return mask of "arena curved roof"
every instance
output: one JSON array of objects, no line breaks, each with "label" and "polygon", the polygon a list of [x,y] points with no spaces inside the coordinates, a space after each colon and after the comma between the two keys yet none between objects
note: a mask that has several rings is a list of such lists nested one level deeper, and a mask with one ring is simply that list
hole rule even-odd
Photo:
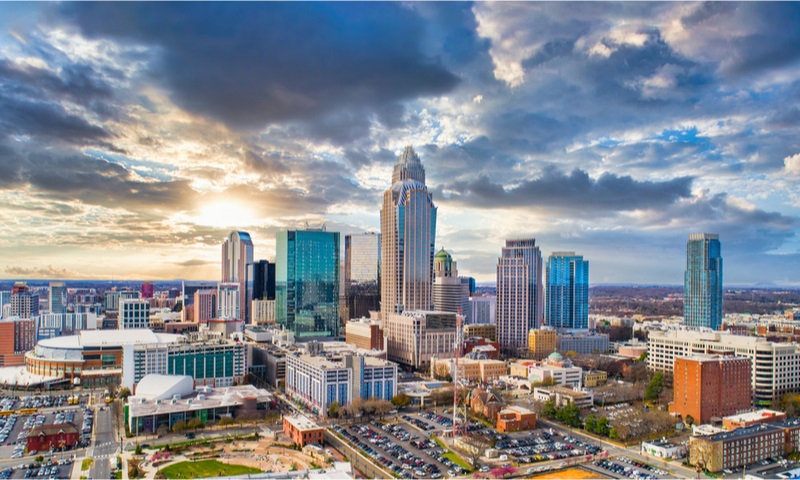
[{"label": "arena curved roof", "polygon": [[122,330],[82,330],[77,335],[61,336],[43,340],[38,343],[39,346],[56,349],[68,349],[81,350],[85,348],[145,344],[165,344],[178,343],[184,335],[156,333],[149,329],[124,329]]},{"label": "arena curved roof", "polygon": [[194,379],[190,376],[169,375],[155,374],[149,374],[144,376],[136,386],[136,398],[144,398],[148,400],[161,400],[171,398],[175,395],[182,397],[190,394],[194,392]]}]

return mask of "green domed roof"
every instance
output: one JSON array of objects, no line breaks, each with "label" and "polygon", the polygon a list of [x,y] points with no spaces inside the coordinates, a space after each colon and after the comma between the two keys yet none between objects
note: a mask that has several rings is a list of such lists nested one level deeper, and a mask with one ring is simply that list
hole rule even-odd
[{"label": "green domed roof", "polygon": [[563,356],[556,351],[555,351],[548,356],[548,360],[553,361],[557,361],[559,362],[563,360]]},{"label": "green domed roof", "polygon": [[451,255],[446,251],[442,248],[440,251],[435,254],[434,259],[434,260],[438,260],[447,261],[452,259]]}]

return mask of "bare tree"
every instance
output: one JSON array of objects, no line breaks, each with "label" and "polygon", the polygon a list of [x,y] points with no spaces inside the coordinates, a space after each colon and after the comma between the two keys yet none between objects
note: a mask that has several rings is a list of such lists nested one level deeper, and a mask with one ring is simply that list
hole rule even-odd
[{"label": "bare tree", "polygon": [[479,460],[491,446],[491,439],[484,435],[471,435],[462,437],[461,442],[462,448],[467,457],[467,459],[473,468],[476,469],[479,467]]}]

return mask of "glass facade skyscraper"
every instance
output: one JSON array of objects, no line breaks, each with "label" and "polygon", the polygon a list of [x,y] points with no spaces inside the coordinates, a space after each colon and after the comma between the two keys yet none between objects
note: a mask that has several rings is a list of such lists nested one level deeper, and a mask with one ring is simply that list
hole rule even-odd
[{"label": "glass facade skyscraper", "polygon": [[253,244],[249,233],[240,231],[232,231],[222,244],[221,249],[221,282],[226,283],[238,283],[240,300],[239,304],[240,318],[248,322],[250,321],[250,303],[253,298],[248,298],[248,292],[252,291],[248,289],[247,280],[248,266],[253,263]]},{"label": "glass facade skyscraper", "polygon": [[699,233],[690,235],[687,244],[687,253],[684,286],[684,324],[693,327],[706,327],[716,330],[720,329],[722,322],[722,308],[723,294],[722,290],[723,276],[723,266],[721,254],[721,245],[717,234]]},{"label": "glass facade skyscraper", "polygon": [[297,340],[304,340],[337,336],[339,332],[338,310],[339,306],[339,287],[340,237],[339,232],[327,232],[324,228],[317,230],[297,230],[281,231],[276,234],[276,322],[294,332]]},{"label": "glass facade skyscraper", "polygon": [[369,311],[380,311],[381,253],[381,235],[374,233],[345,235],[345,266],[344,283],[347,313],[347,320],[369,316]]},{"label": "glass facade skyscraper", "polygon": [[381,250],[382,258],[381,309],[384,319],[395,313],[401,313],[406,310],[432,310],[433,261],[435,242],[437,209],[425,183],[425,171],[417,154],[410,146],[405,148],[394,167],[391,188],[385,191],[381,215]]},{"label": "glass facade skyscraper", "polygon": [[589,291],[588,275],[589,271],[589,264],[581,255],[577,255],[573,252],[554,252],[548,259],[546,267],[546,303],[545,316],[547,325],[555,328],[578,329],[588,329]]},{"label": "glass facade skyscraper", "polygon": [[528,349],[527,341],[530,329],[541,327],[544,313],[542,274],[542,257],[539,248],[532,239],[507,240],[497,264],[497,308],[496,312],[498,341],[502,351],[512,355]]}]

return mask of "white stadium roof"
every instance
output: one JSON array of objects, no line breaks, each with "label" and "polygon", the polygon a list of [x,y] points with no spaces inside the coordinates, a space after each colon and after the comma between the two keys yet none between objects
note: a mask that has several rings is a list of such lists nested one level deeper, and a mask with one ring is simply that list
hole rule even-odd
[{"label": "white stadium roof", "polygon": [[143,398],[147,400],[161,400],[171,398],[175,395],[185,396],[194,392],[194,379],[190,376],[149,374],[144,376],[136,386],[136,398]]},{"label": "white stadium roof", "polygon": [[177,343],[183,335],[156,333],[149,329],[123,329],[121,330],[82,330],[77,335],[61,336],[43,340],[37,343],[41,346],[57,349],[79,349],[106,346],[117,346],[143,344],[162,344]]}]

